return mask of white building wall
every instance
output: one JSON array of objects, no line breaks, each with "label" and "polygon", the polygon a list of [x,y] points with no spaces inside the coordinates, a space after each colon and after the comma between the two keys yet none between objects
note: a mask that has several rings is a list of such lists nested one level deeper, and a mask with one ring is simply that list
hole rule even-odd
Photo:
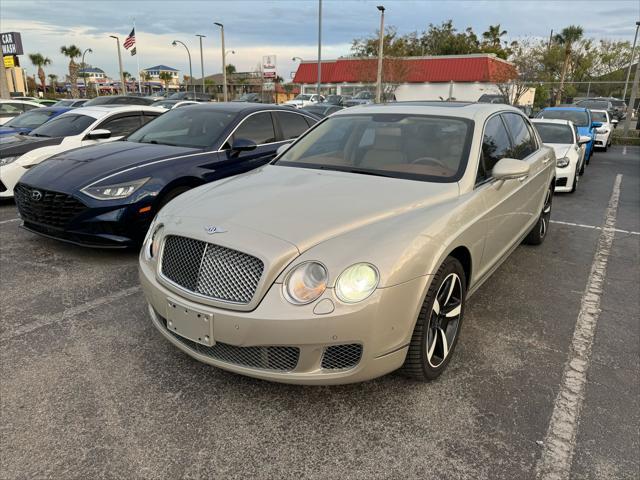
[{"label": "white building wall", "polygon": [[498,94],[499,92],[495,84],[476,82],[452,82],[450,83],[433,83],[411,84],[405,84],[398,86],[395,92],[396,100],[401,101],[436,100],[447,100],[450,96],[454,99],[460,101],[477,101],[482,94]]}]

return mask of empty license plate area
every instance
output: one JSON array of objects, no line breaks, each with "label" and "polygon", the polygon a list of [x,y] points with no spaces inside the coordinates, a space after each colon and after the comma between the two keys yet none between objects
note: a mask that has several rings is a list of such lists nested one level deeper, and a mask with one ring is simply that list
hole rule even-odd
[{"label": "empty license plate area", "polygon": [[173,299],[168,298],[167,319],[167,328],[173,332],[190,340],[204,345],[211,346],[215,343],[213,339],[213,316],[214,315],[193,309]]}]

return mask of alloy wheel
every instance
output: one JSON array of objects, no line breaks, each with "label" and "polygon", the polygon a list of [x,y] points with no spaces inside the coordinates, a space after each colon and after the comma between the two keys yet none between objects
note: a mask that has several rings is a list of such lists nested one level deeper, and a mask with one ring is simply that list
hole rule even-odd
[{"label": "alloy wheel", "polygon": [[440,286],[434,300],[427,331],[426,350],[427,361],[432,368],[438,368],[448,356],[457,334],[462,312],[462,286],[460,278],[456,273],[451,273],[445,279]]},{"label": "alloy wheel", "polygon": [[545,199],[543,208],[541,216],[540,229],[540,237],[544,238],[548,229],[548,223],[550,218],[552,202],[552,193],[551,189],[548,189]]}]

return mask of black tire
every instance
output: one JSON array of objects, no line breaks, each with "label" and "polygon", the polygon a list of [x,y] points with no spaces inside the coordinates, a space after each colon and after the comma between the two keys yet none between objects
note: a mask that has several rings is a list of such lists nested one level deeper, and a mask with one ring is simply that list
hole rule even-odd
[{"label": "black tire", "polygon": [[585,162],[584,159],[581,165],[580,169],[578,173],[580,176],[584,175],[585,169]]},{"label": "black tire", "polygon": [[429,381],[434,380],[444,371],[452,357],[458,340],[464,316],[464,311],[466,299],[466,276],[463,268],[459,261],[452,257],[448,257],[435,274],[417,319],[405,361],[401,369],[401,373],[411,378],[422,381]]},{"label": "black tire", "polygon": [[547,235],[551,213],[553,194],[553,188],[551,185],[547,191],[541,212],[538,220],[524,240],[524,244],[534,245],[538,245],[542,244]]},{"label": "black tire", "polygon": [[579,176],[577,172],[574,174],[574,178],[571,191],[570,192],[570,193],[574,193],[577,189],[578,185],[578,178]]},{"label": "black tire", "polygon": [[162,197],[161,197],[160,201],[158,205],[157,212],[159,212],[165,205],[178,196],[183,193],[184,193],[194,187],[182,186],[184,187],[178,187],[170,191]]},{"label": "black tire", "polygon": [[608,144],[605,144],[604,148],[603,149],[604,152],[607,152],[608,148]]}]

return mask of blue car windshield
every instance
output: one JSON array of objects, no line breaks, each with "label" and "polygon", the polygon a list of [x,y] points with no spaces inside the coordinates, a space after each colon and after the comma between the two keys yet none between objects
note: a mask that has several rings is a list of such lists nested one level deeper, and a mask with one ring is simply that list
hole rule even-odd
[{"label": "blue car windshield", "polygon": [[581,127],[585,127],[589,126],[589,117],[586,111],[580,110],[549,110],[545,109],[538,114],[536,118],[555,119],[568,120],[573,122],[577,126]]},{"label": "blue car windshield", "polygon": [[196,105],[171,110],[150,122],[130,135],[126,141],[159,144],[205,149],[212,147],[220,141],[220,137],[237,115],[231,112],[221,111],[215,111],[209,108],[202,108]]}]

